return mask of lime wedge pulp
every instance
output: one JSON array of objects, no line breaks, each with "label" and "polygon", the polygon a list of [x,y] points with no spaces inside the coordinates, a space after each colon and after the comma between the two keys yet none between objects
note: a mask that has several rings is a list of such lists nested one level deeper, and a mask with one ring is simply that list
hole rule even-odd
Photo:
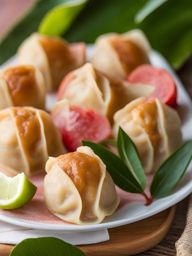
[{"label": "lime wedge pulp", "polygon": [[0,208],[5,209],[15,209],[20,207],[27,203],[35,194],[37,189],[36,186],[31,183],[24,173],[19,174],[14,177],[9,177],[5,175],[2,173],[0,173]]}]

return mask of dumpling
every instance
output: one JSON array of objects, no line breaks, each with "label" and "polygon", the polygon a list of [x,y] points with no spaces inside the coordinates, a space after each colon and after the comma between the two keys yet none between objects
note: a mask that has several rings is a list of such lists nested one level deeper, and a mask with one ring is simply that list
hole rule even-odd
[{"label": "dumpling", "polygon": [[18,66],[10,67],[5,69],[0,72],[0,109],[12,106],[33,106],[39,108],[44,108],[45,104],[45,99],[46,93],[45,82],[41,72],[32,66],[28,65],[22,65]]},{"label": "dumpling", "polygon": [[98,71],[89,63],[87,63],[82,67],[74,71],[67,75],[61,84],[58,93],[58,101],[65,98],[69,101],[71,105],[76,105],[85,108],[93,109],[112,120],[114,113],[119,109],[126,105],[130,101],[130,97],[127,93],[127,87],[121,81],[117,80],[111,80],[103,75]]},{"label": "dumpling", "polygon": [[111,126],[107,118],[98,113],[92,109],[84,109],[80,107],[76,106],[70,105],[68,101],[64,99],[56,103],[53,108],[51,113],[54,123],[59,130],[61,134],[64,144],[69,151],[73,151],[81,145],[82,140],[90,140],[96,143],[98,143],[102,141],[110,138],[112,134]]},{"label": "dumpling", "polygon": [[129,73],[137,67],[142,64],[149,63],[148,55],[150,48],[149,44],[144,34],[139,30],[133,30],[126,33],[122,34],[111,33],[100,36],[96,41],[95,48],[94,48],[91,60],[95,68],[101,71],[106,74],[116,78],[124,79]]},{"label": "dumpling", "polygon": [[44,191],[45,201],[48,208],[53,214],[65,221],[78,224],[100,223],[105,217],[114,213],[117,208],[119,203],[119,199],[112,179],[106,170],[106,167],[98,156],[94,154],[92,150],[88,147],[79,147],[76,152],[69,153],[55,158],[49,158],[46,164],[46,170],[47,174],[44,180]]},{"label": "dumpling", "polygon": [[65,41],[59,38],[55,37],[51,37],[45,36],[35,33],[25,40],[20,47],[18,53],[18,57],[19,63],[26,64],[31,64],[39,68],[43,75],[45,79],[48,91],[53,91],[57,89],[61,81],[66,74],[70,71],[79,67],[85,63],[86,54],[85,46],[83,43],[79,43],[69,44]]},{"label": "dumpling", "polygon": [[57,156],[63,153],[64,149],[62,145],[61,139],[57,130],[53,123],[51,118],[47,112],[30,107],[11,107],[0,111],[0,130],[1,134],[0,139],[0,163],[8,166],[21,172],[24,172],[28,175],[33,175],[44,171],[46,162],[49,156]]},{"label": "dumpling", "polygon": [[163,103],[157,99],[152,99],[140,98],[133,101],[117,112],[114,116],[114,135],[117,136],[118,128],[121,127],[132,139],[136,145],[142,162],[146,173],[155,172],[162,162],[182,144],[181,123],[178,115],[176,111]]}]

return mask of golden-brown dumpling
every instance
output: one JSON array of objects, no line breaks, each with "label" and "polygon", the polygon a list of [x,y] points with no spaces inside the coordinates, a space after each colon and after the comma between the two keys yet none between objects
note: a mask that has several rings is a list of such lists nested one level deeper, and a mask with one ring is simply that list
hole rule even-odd
[{"label": "golden-brown dumpling", "polygon": [[101,36],[97,39],[91,60],[95,68],[101,71],[106,74],[117,78],[124,79],[134,69],[138,66],[142,64],[149,63],[148,53],[150,49],[149,44],[144,34],[139,30],[132,30],[132,31],[122,34],[111,33]]},{"label": "golden-brown dumpling", "polygon": [[130,136],[136,145],[142,162],[146,173],[150,173],[156,171],[162,162],[182,144],[181,125],[179,117],[176,111],[163,103],[157,99],[150,99],[140,98],[133,101],[117,112],[114,116],[114,133],[116,137],[118,130],[119,126]]},{"label": "golden-brown dumpling", "polygon": [[59,38],[55,37],[51,37],[45,36],[35,33],[25,40],[20,47],[18,53],[18,57],[19,63],[26,64],[31,64],[39,68],[42,73],[44,77],[46,82],[47,88],[50,91],[56,90],[64,76],[70,71],[74,69],[79,67],[85,63],[85,46],[83,43],[69,44],[65,41]]},{"label": "golden-brown dumpling", "polygon": [[0,111],[0,134],[1,132],[0,141],[0,163],[20,171],[20,172],[24,172],[28,175],[33,175],[39,172],[44,172],[45,164],[49,156],[57,156],[65,151],[64,150],[57,130],[53,123],[51,118],[47,112],[30,107],[11,107]]},{"label": "golden-brown dumpling", "polygon": [[19,66],[10,67],[5,69],[0,72],[0,109],[2,109],[11,106],[31,106],[39,108],[44,108],[45,102],[45,95],[46,93],[45,82],[41,72],[32,66],[28,65],[21,65]]},{"label": "golden-brown dumpling", "polygon": [[46,204],[48,208],[52,213],[65,221],[80,224],[99,223],[107,216],[113,214],[119,203],[119,199],[116,192],[115,186],[110,176],[107,172],[105,166],[99,157],[88,147],[79,147],[77,151],[60,156],[56,158],[49,158],[46,164],[46,170],[47,174],[44,180],[44,192]]},{"label": "golden-brown dumpling", "polygon": [[117,80],[112,80],[106,77],[98,71],[89,63],[87,63],[82,67],[74,71],[67,75],[61,84],[58,94],[58,100],[65,99],[69,100],[70,104],[80,106],[84,108],[94,109],[101,114],[107,116],[111,121],[114,113],[119,109],[126,105],[130,100],[127,87],[121,81]]}]

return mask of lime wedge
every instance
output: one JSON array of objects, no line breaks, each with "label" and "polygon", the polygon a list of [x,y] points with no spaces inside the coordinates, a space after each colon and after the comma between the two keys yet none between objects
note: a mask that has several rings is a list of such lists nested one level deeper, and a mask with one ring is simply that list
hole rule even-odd
[{"label": "lime wedge", "polygon": [[0,174],[0,208],[5,209],[15,209],[20,207],[27,203],[35,194],[37,189],[36,186],[31,183],[23,172],[14,177],[8,177],[1,173]]}]

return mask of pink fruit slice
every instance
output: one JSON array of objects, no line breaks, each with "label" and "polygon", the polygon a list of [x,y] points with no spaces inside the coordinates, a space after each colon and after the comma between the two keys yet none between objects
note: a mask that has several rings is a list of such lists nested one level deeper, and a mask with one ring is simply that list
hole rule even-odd
[{"label": "pink fruit slice", "polygon": [[158,98],[163,102],[168,105],[174,107],[178,104],[176,102],[177,98],[177,94],[176,85],[173,78],[172,77],[169,72],[164,69],[160,68],[157,68],[150,65],[142,65],[137,68],[129,75],[128,80],[132,85],[137,84],[145,84],[149,85],[154,86],[154,91],[147,97],[154,98]]},{"label": "pink fruit slice", "polygon": [[65,147],[70,151],[74,151],[77,147],[81,145],[82,140],[89,140],[97,143],[109,138],[111,135],[111,127],[109,122],[107,118],[101,115],[95,111],[91,109],[86,110],[76,106],[69,106],[66,108],[66,102],[63,107],[59,106],[59,108],[55,107],[52,112],[52,116],[55,124],[60,131]]}]

